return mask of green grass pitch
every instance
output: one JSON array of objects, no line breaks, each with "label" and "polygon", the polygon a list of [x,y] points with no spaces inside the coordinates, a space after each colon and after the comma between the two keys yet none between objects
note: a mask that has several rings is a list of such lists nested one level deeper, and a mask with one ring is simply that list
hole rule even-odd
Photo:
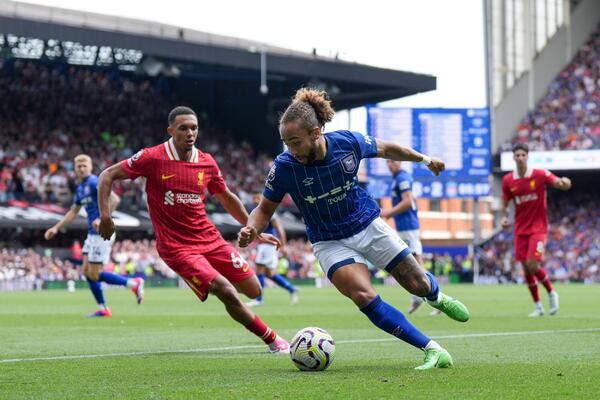
[{"label": "green grass pitch", "polygon": [[[109,290],[105,292],[114,317],[106,319],[88,319],[83,316],[93,310],[92,295],[84,289],[73,293],[58,291],[15,293],[0,293],[0,399],[330,399],[464,399],[468,398],[501,399],[595,398],[600,390],[600,286],[564,285],[557,287],[562,299],[559,315],[532,319],[526,316],[533,309],[529,294],[525,286],[497,286],[487,287],[446,285],[443,291],[462,300],[471,309],[471,321],[461,324],[442,316],[432,317],[426,304],[410,318],[413,323],[449,350],[456,362],[452,369],[419,372],[412,369],[423,361],[421,352],[378,330],[351,303],[332,288],[318,289],[307,287],[302,290],[300,304],[289,306],[287,293],[277,288],[266,289],[266,304],[255,311],[287,340],[305,326],[319,326],[329,331],[337,344],[335,359],[329,370],[315,373],[299,372],[287,357],[267,354],[265,345],[227,316],[222,305],[213,297],[202,305],[189,290],[148,288],[145,303],[138,307],[132,294],[124,290]],[[377,287],[384,299],[405,311],[409,296],[400,287]],[[540,287],[543,300],[547,308],[547,296]]]}]

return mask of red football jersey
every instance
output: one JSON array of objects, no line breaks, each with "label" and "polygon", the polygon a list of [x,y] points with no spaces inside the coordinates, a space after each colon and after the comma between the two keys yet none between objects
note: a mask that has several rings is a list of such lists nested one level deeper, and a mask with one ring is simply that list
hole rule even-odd
[{"label": "red football jersey", "polygon": [[514,200],[515,206],[515,235],[524,235],[538,233],[547,233],[548,228],[547,215],[546,185],[552,185],[558,178],[548,170],[528,168],[524,176],[520,178],[516,170],[506,174],[503,178],[502,186],[503,198],[506,201]]},{"label": "red football jersey", "polygon": [[193,246],[201,252],[208,252],[222,244],[222,238],[213,223],[208,219],[205,209],[205,189],[212,195],[226,191],[227,187],[219,169],[211,155],[194,148],[190,161],[180,160],[171,138],[162,144],[141,150],[130,158],[121,162],[122,169],[133,179],[142,176],[147,177],[146,188],[148,207],[157,240],[157,251],[165,253],[171,253],[181,248]]}]

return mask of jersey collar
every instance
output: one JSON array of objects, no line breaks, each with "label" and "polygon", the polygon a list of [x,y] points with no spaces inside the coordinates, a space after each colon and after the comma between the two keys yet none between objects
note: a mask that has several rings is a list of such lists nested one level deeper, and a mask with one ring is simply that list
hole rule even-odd
[{"label": "jersey collar", "polygon": [[[165,150],[170,160],[177,161],[182,161],[179,156],[178,152],[176,150],[173,142],[173,138],[171,138],[164,143]],[[193,147],[191,156],[190,160],[182,160],[188,162],[197,163],[199,158],[199,153],[196,147]]]},{"label": "jersey collar", "polygon": [[[533,170],[533,168],[528,166],[528,167],[523,178],[530,178],[532,174]],[[518,173],[518,169],[516,167],[513,172],[513,179],[519,179],[521,178]]]}]

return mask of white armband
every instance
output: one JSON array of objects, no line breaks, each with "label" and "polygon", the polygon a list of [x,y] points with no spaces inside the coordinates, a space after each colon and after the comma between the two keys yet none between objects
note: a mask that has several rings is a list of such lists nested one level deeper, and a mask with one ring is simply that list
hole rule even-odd
[{"label": "white armband", "polygon": [[419,162],[422,164],[426,166],[428,166],[430,165],[432,161],[431,157],[427,156],[428,155],[423,155],[423,159]]}]

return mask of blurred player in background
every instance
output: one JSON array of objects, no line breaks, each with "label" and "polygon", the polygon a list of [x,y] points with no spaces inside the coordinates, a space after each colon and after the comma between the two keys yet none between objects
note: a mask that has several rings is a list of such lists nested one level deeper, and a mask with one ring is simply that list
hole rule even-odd
[{"label": "blurred player in background", "polygon": [[[296,304],[299,298],[297,289],[286,280],[277,270],[279,262],[279,256],[277,246],[270,243],[259,243],[256,249],[256,257],[255,261],[257,277],[263,290],[259,296],[246,304],[250,306],[261,306],[263,303],[265,280],[265,276],[281,287],[289,292],[291,296],[290,303],[292,305]],[[285,252],[286,235],[282,225],[277,217],[274,215],[264,232],[272,235],[278,238],[281,242],[281,251]],[[255,194],[252,199],[255,207],[260,203],[261,198],[261,194]]]},{"label": "blurred player in background", "polygon": [[[380,216],[384,219],[393,217],[398,234],[402,240],[406,243],[418,263],[423,267],[423,258],[422,260],[423,249],[420,237],[420,226],[417,212],[416,201],[412,194],[412,189],[413,179],[409,173],[402,169],[401,161],[387,160],[387,165],[392,175],[391,193],[392,201],[392,208],[382,210]],[[424,301],[421,297],[415,295],[411,295],[411,303],[407,312],[410,314],[417,310]],[[430,315],[439,315],[441,311],[434,308]]]},{"label": "blurred player in background", "polygon": [[544,315],[544,309],[539,296],[537,282],[541,282],[549,295],[550,315],[556,314],[559,308],[559,295],[553,288],[552,284],[544,268],[540,266],[544,256],[546,239],[548,228],[546,185],[567,192],[571,187],[571,180],[566,177],[559,178],[547,170],[530,168],[527,164],[529,150],[527,144],[518,144],[513,147],[513,158],[516,164],[516,169],[503,177],[502,187],[503,201],[503,214],[500,225],[505,229],[509,227],[508,208],[510,201],[514,199],[515,209],[514,237],[515,255],[516,261],[523,264],[525,275],[525,279],[535,304],[535,310],[528,316],[537,317]]},{"label": "blurred player in background", "polygon": [[[212,222],[208,219],[205,208],[206,189],[220,202],[224,209],[244,226],[249,216],[239,198],[228,189],[220,170],[212,156],[197,149],[195,145],[198,134],[198,123],[196,113],[188,107],[176,107],[169,113],[167,130],[171,138],[162,144],[141,150],[130,158],[107,168],[100,176],[98,201],[100,209],[100,235],[107,240],[113,235],[114,225],[109,212],[109,195],[114,180],[135,179],[141,175],[147,178],[146,188],[148,207],[155,233],[157,250],[160,256],[170,268],[180,275],[201,301],[205,301],[210,293],[214,295],[224,304],[230,316],[266,343],[271,353],[289,353],[289,344],[249,309],[239,297],[238,290],[253,299],[261,294],[261,287],[253,271],[233,246],[224,240]],[[265,235],[260,238],[278,246],[279,241],[271,235]]]},{"label": "blurred player in background", "polygon": [[375,291],[367,265],[367,260],[378,268],[384,268],[409,292],[422,297],[452,318],[463,322],[469,319],[468,309],[461,303],[440,292],[436,279],[419,265],[404,242],[379,216],[380,210],[376,202],[356,183],[360,159],[378,157],[390,159],[422,162],[436,175],[444,170],[444,163],[407,148],[354,132],[346,131],[322,132],[323,126],[333,118],[334,112],[327,94],[323,91],[304,88],[299,90],[281,118],[279,128],[280,136],[289,149],[278,156],[268,174],[261,202],[252,212],[245,227],[241,229],[238,237],[241,248],[247,246],[264,230],[285,194],[289,193],[302,214],[309,239],[323,271],[341,293],[352,300],[356,305],[377,327],[425,352],[425,362],[416,369],[428,369],[452,366],[452,358],[448,352],[413,326],[400,311],[383,300]]},{"label": "blurred player in background", "polygon": [[[142,278],[125,278],[119,275],[102,271],[103,267],[109,260],[114,236],[110,236],[110,240],[103,240],[98,233],[100,223],[97,193],[98,177],[92,173],[92,159],[88,155],[80,154],[74,158],[74,165],[76,176],[80,182],[75,191],[74,203],[70,209],[63,218],[45,232],[44,236],[46,240],[50,240],[57,234],[59,230],[71,223],[77,216],[83,205],[87,213],[88,229],[88,234],[83,246],[83,271],[97,304],[97,310],[89,317],[110,317],[112,314],[105,301],[101,281],[113,285],[125,286],[131,288],[136,297],[138,304],[142,303],[144,296],[144,282]],[[120,201],[119,197],[111,190],[110,195],[110,213],[116,208]]]}]

